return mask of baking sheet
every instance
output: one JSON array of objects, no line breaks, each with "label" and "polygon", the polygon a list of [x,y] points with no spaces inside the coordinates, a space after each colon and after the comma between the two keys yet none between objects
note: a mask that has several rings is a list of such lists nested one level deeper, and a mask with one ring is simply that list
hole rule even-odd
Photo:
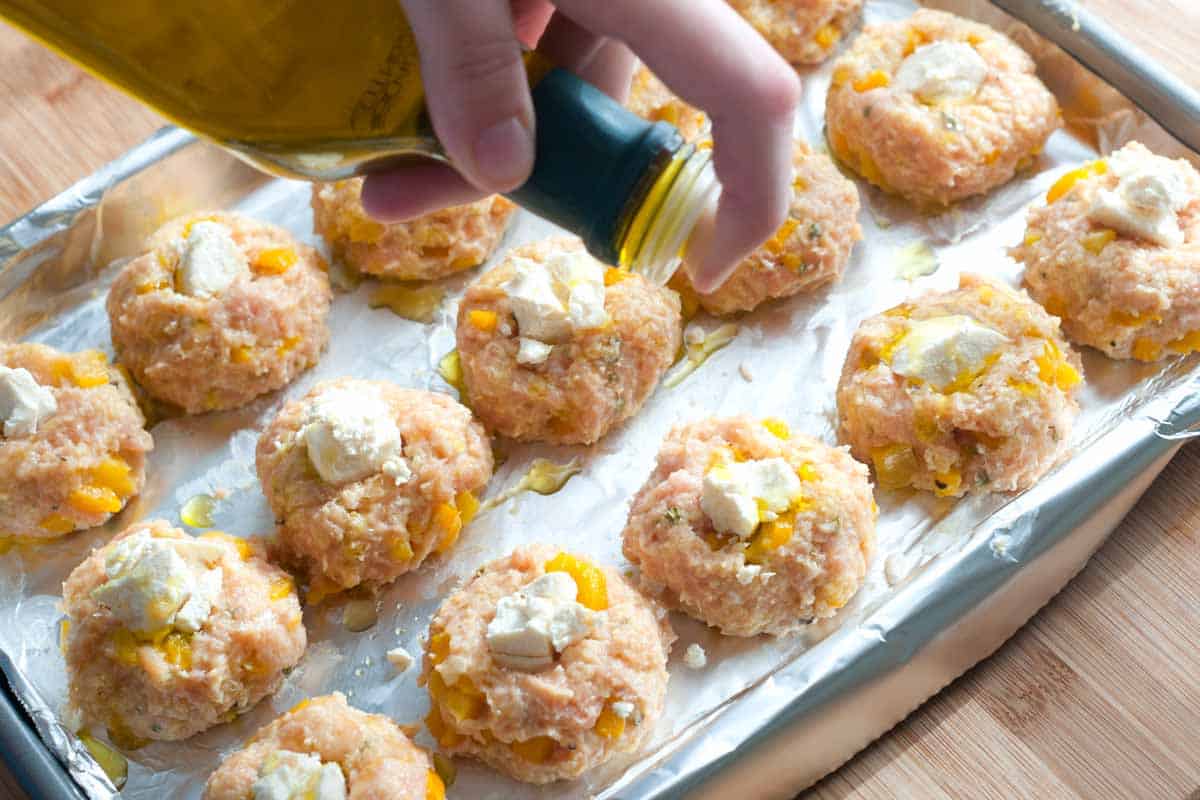
[{"label": "baking sheet", "polygon": [[[489,498],[517,484],[533,458],[578,459],[584,470],[555,495],[520,494],[473,521],[448,559],[435,560],[382,593],[380,622],[360,635],[345,630],[340,606],[306,612],[310,649],[279,692],[236,721],[182,743],[150,745],[131,754],[126,798],[196,797],[208,771],[255,730],[303,697],[340,689],[358,706],[411,724],[427,711],[426,693],[415,685],[417,668],[397,677],[383,652],[400,644],[417,655],[426,622],[442,596],[483,562],[523,541],[544,540],[620,565],[619,538],[629,499],[650,472],[659,441],[672,424],[715,414],[750,413],[782,417],[795,429],[834,442],[836,419],[833,391],[851,335],[859,320],[925,290],[953,288],[963,266],[1017,283],[1020,269],[1003,252],[1022,236],[1024,212],[1063,171],[1135,136],[1172,156],[1185,154],[1131,105],[1032,34],[1014,33],[1038,58],[1047,80],[1063,102],[1072,133],[1055,133],[1035,173],[939,217],[921,217],[861,182],[864,237],[838,286],[768,306],[738,320],[737,339],[673,389],[660,387],[639,415],[593,448],[506,446],[509,457],[488,488]],[[287,398],[299,396],[319,380],[348,375],[392,380],[402,385],[452,392],[435,368],[453,345],[454,299],[477,271],[443,283],[451,295],[429,326],[366,305],[373,281],[336,298],[331,323],[336,335],[320,364],[283,392],[239,411],[158,423],[145,492],[118,520],[103,528],[35,549],[13,550],[0,565],[0,644],[50,709],[60,711],[67,686],[57,642],[60,582],[88,551],[137,518],[162,517],[178,524],[181,507],[194,494],[218,494],[214,527],[244,536],[268,533],[272,521],[254,476],[253,453],[259,430]],[[939,568],[986,539],[996,560],[1007,560],[1007,543],[991,535],[1017,503],[1009,496],[945,500],[908,492],[880,492],[879,548],[864,588],[838,617],[787,641],[724,639],[679,615],[672,616],[678,633],[667,710],[653,738],[637,758],[615,761],[575,782],[533,790],[464,760],[451,795],[470,797],[608,797],[653,769],[699,731],[721,741],[714,757],[754,731],[751,720],[714,716],[749,688],[762,684],[784,667],[839,668],[853,678],[856,650],[821,641],[834,630],[861,630],[864,618],[888,609],[898,590],[934,575],[943,589],[971,576]],[[174,215],[196,207],[228,206],[283,225],[314,245],[306,184],[264,178],[222,152],[170,133],[130,157],[148,160],[149,168],[107,191],[102,175],[53,211],[19,221],[0,244],[0,338],[26,338],[68,349],[111,348],[103,307],[105,287],[122,259],[135,254],[144,233]],[[1118,363],[1085,351],[1087,383],[1071,447],[1074,452],[1185,395],[1194,376],[1191,358],[1157,366]],[[797,135],[822,148],[823,107],[830,66],[806,74],[806,101],[797,122]],[[501,250],[553,233],[552,226],[521,212]],[[881,0],[867,3],[867,22],[905,17],[916,5],[898,0]],[[936,273],[911,279],[901,275],[916,249],[927,247],[938,261]],[[698,672],[683,667],[682,652],[692,641],[706,647],[710,665]],[[982,18],[996,13],[983,2],[938,2],[939,6]],[[720,323],[702,316],[696,321],[711,331]],[[1176,414],[1185,429],[1195,419]]]}]

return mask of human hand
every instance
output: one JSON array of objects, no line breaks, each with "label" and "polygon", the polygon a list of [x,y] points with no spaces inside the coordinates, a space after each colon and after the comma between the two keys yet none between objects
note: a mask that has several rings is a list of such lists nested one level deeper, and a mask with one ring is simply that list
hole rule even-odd
[{"label": "human hand", "polygon": [[703,217],[689,241],[688,262],[695,288],[703,293],[717,288],[745,256],[774,233],[785,220],[791,195],[793,118],[800,95],[799,81],[791,67],[723,0],[462,0],[401,0],[418,43],[428,107],[435,131],[455,167],[433,162],[412,164],[367,177],[362,196],[367,213],[386,221],[403,220],[519,187],[530,176],[534,157],[534,113],[521,56],[523,43],[536,47],[552,60],[623,102],[638,55],[677,95],[710,115],[714,145],[714,167],[723,188],[714,214]]}]

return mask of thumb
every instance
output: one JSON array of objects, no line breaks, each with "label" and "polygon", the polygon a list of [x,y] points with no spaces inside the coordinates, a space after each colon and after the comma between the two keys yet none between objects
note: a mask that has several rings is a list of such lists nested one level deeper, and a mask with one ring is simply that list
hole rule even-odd
[{"label": "thumb", "polygon": [[510,191],[525,182],[532,169],[534,158],[534,115],[519,45],[508,0],[402,0],[418,46],[427,105],[436,134],[456,168],[476,187],[487,192]]}]

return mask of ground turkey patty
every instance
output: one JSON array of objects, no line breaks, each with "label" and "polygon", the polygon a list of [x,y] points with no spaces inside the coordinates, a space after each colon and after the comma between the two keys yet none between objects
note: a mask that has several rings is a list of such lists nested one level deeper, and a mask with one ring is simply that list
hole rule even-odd
[{"label": "ground turkey patty", "polygon": [[[837,390],[840,433],[857,458],[874,466],[878,486],[891,489],[911,486],[946,496],[960,496],[969,492],[1005,492],[1028,488],[1062,456],[1079,408],[1076,397],[1083,376],[1080,358],[1062,338],[1058,321],[1021,292],[979,276],[963,274],[957,291],[929,293],[864,321],[853,336]],[[917,322],[963,316],[1005,338],[976,369],[965,369],[945,388],[895,373],[896,353]]]},{"label": "ground turkey patty", "polygon": [[[862,584],[874,546],[876,512],[866,467],[853,459],[845,449],[830,447],[808,436],[791,433],[781,421],[738,417],[702,420],[673,428],[662,444],[654,471],[634,498],[623,537],[623,554],[639,569],[646,589],[662,591],[667,602],[729,635],[791,634],[816,620],[830,617],[851,599]],[[703,477],[717,463],[750,461],[782,457],[800,479],[801,495],[777,521],[762,523],[748,540],[719,532],[701,506]]]},{"label": "ground turkey patty", "polygon": [[727,0],[785,59],[794,64],[816,64],[826,59],[852,26],[859,21],[863,0]]},{"label": "ground turkey patty", "polygon": [[434,212],[410,221],[385,224],[370,218],[363,208],[360,198],[363,178],[357,178],[329,184],[313,184],[311,202],[314,214],[314,229],[328,242],[334,257],[356,270],[380,277],[404,280],[425,280],[439,278],[477,266],[490,257],[499,244],[516,206],[501,196],[491,196],[475,202]]},{"label": "ground turkey patty", "polygon": [[[328,340],[327,318],[332,300],[326,264],[313,248],[299,243],[290,233],[273,225],[228,212],[207,212],[189,215],[167,223],[147,240],[147,252],[126,264],[113,283],[107,303],[114,345],[120,361],[148,393],[191,414],[236,408],[265,393],[280,389],[317,361]],[[177,273],[184,245],[195,225],[206,222],[226,227],[250,267],[214,296],[194,296],[181,292]]]},{"label": "ground turkey patty", "polygon": [[256,732],[241,749],[226,758],[207,780],[203,794],[204,800],[243,800],[253,796],[253,788],[261,772],[280,751],[313,756],[325,764],[336,763],[343,775],[347,797],[377,800],[444,800],[445,790],[426,753],[415,745],[394,721],[381,715],[369,714],[349,706],[341,693],[336,693],[302,701],[293,709]]},{"label": "ground turkey patty", "polygon": [[602,328],[575,331],[570,342],[555,345],[547,360],[539,365],[518,363],[518,332],[510,299],[502,285],[516,274],[512,259],[521,257],[543,264],[556,253],[584,251],[579,239],[563,237],[528,244],[511,251],[505,261],[488,272],[468,289],[458,307],[457,343],[469,405],[489,429],[514,439],[562,444],[590,444],[638,412],[676,356],[681,342],[681,312],[678,294],[625,270],[607,269],[604,307],[611,321]]},{"label": "ground turkey patty", "polygon": [[[1093,346],[1111,357],[1150,361],[1200,349],[1200,176],[1188,161],[1163,159],[1134,142],[1107,158],[1067,172],[1049,191],[1046,204],[1030,209],[1024,241],[1009,253],[1025,265],[1024,283],[1033,298],[1062,320],[1064,333],[1075,343]],[[1140,166],[1147,165],[1175,176],[1188,199],[1176,217],[1184,238],[1179,246],[1168,246],[1125,234],[1091,220],[1088,213],[1099,192],[1114,190],[1120,179],[1107,165],[1115,159],[1127,159]]]},{"label": "ground turkey patty", "polygon": [[0,430],[0,540],[12,537],[51,538],[102,524],[126,505],[144,487],[146,454],[154,447],[151,435],[143,429],[144,419],[120,370],[109,365],[104,354],[94,350],[68,354],[40,344],[11,344],[0,342],[0,366],[27,370],[36,382],[52,394],[58,409],[29,435],[5,437]]},{"label": "ground turkey patty", "polygon": [[[177,740],[186,738],[243,713],[277,688],[285,671],[298,663],[307,643],[294,583],[288,574],[267,562],[251,542],[217,533],[195,538],[158,519],[133,526],[93,553],[69,575],[63,587],[63,605],[67,618],[64,647],[72,707],[81,711],[86,724],[106,727],[115,744],[128,749],[150,740]],[[222,570],[222,582],[214,597],[211,613],[195,633],[166,632],[147,635],[131,632],[111,610],[93,598],[92,592],[106,582],[106,559],[118,542],[141,534],[182,544],[178,552],[189,565],[203,564]]]},{"label": "ground turkey patty", "polygon": [[[426,723],[444,751],[476,758],[516,779],[537,784],[572,778],[620,753],[636,751],[661,716],[668,678],[666,662],[674,636],[663,610],[637,592],[613,570],[599,567],[546,544],[521,546],[510,555],[487,564],[445,600],[431,621],[422,677],[434,701]],[[534,673],[503,667],[493,659],[486,633],[500,600],[546,574],[548,565],[554,571],[568,571],[579,588],[579,602],[607,617],[589,635],[563,649],[553,666]],[[613,706],[628,703],[626,716],[620,716]]]},{"label": "ground turkey patty", "polygon": [[[938,11],[922,9],[906,20],[869,26],[836,63],[826,103],[827,136],[834,156],[872,183],[922,206],[943,206],[987,191],[1010,180],[1020,168],[1029,165],[1061,122],[1057,101],[1036,76],[1034,61],[1012,41],[990,27]],[[920,49],[940,43],[968,47],[981,59],[987,75],[976,91],[966,96],[924,101],[896,81],[903,63]]]},{"label": "ground turkey patty", "polygon": [[[379,586],[417,567],[433,552],[447,552],[477,507],[476,495],[486,484],[492,473],[492,451],[484,430],[467,409],[445,394],[401,388],[388,382],[344,379],[319,383],[307,395],[284,406],[259,438],[256,459],[258,477],[278,523],[274,555],[307,577],[311,590],[324,594],[364,584]],[[377,392],[391,410],[403,443],[403,456],[413,476],[402,484],[380,471],[339,485],[325,482],[313,467],[302,432],[312,403],[324,393],[338,390]]]},{"label": "ground turkey patty", "polygon": [[666,122],[676,127],[687,142],[696,142],[707,136],[709,124],[707,116],[678,97],[643,64],[633,76],[627,107],[636,114],[652,122]]},{"label": "ground turkey patty", "polygon": [[718,315],[750,310],[767,301],[813,290],[839,278],[862,232],[858,222],[859,198],[856,186],[843,176],[828,156],[815,152],[806,143],[798,142],[794,145],[793,163],[795,175],[788,219],[772,238],[746,258],[720,288],[709,294],[697,295],[684,268],[678,272],[670,285],[689,297],[694,297],[698,305],[710,313]]}]

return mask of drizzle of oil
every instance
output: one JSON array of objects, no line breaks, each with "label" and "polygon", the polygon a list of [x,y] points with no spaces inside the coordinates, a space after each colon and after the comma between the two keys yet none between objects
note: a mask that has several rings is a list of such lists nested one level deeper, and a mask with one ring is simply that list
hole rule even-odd
[{"label": "drizzle of oil", "polygon": [[701,340],[685,344],[683,357],[674,370],[663,382],[664,388],[675,388],[707,361],[709,357],[731,343],[737,336],[739,329],[735,323],[727,323],[706,334]]},{"label": "drizzle of oil", "polygon": [[543,495],[550,495],[560,491],[571,478],[583,471],[578,459],[572,459],[563,465],[544,459],[539,458],[534,460],[518,483],[484,502],[476,514],[480,514],[506,502],[526,491],[531,491]]},{"label": "drizzle of oil", "polygon": [[348,600],[344,607],[342,621],[346,629],[355,633],[365,632],[377,624],[379,616],[379,608],[377,599],[373,596],[359,597]]},{"label": "drizzle of oil", "polygon": [[933,274],[939,269],[939,262],[937,256],[926,241],[922,240],[908,245],[896,251],[895,256],[895,273],[897,277],[909,281]]},{"label": "drizzle of oil", "polygon": [[439,374],[445,381],[459,392],[461,397],[465,399],[465,386],[460,356],[456,349],[447,353],[439,362],[437,370]]},{"label": "drizzle of oil", "polygon": [[81,731],[76,735],[97,763],[105,773],[118,791],[122,789],[126,782],[128,774],[128,762],[126,757],[106,744],[87,733]]},{"label": "drizzle of oil", "polygon": [[387,284],[380,287],[371,293],[367,301],[371,308],[387,307],[397,315],[403,318],[422,323],[431,322],[445,295],[445,290],[438,286],[424,285]]},{"label": "drizzle of oil", "polygon": [[185,525],[195,528],[211,528],[214,524],[212,516],[216,503],[216,498],[206,494],[198,494],[188,499],[184,504],[180,512],[180,518]]}]

